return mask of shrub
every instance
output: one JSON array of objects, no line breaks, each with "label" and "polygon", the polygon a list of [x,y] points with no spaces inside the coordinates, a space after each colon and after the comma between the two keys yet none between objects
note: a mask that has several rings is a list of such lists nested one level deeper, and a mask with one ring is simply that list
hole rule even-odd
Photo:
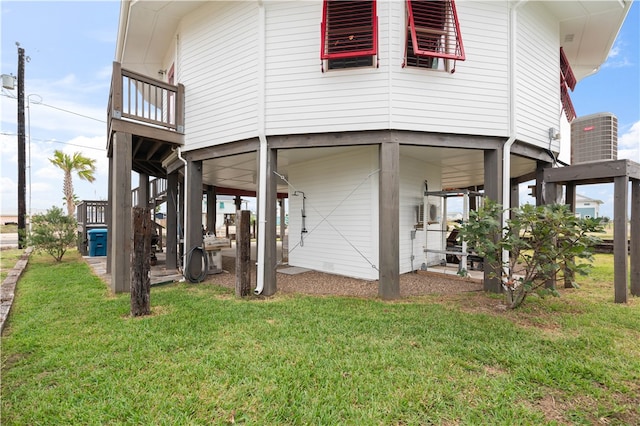
[{"label": "shrub", "polygon": [[57,262],[61,261],[63,256],[69,247],[75,242],[77,225],[75,218],[66,215],[61,208],[54,206],[44,214],[34,215],[32,219],[32,231],[28,240],[30,245],[37,251],[43,251],[51,255]]},{"label": "shrub", "polygon": [[[572,285],[576,285],[572,278],[576,273],[585,275],[589,270],[590,264],[585,262],[577,263],[575,259],[582,259],[590,262],[593,258],[593,249],[599,238],[592,236],[593,232],[602,232],[601,218],[577,218],[566,205],[556,204],[536,207],[528,204],[512,210],[512,218],[507,220],[504,229],[501,222],[502,206],[488,199],[482,209],[470,212],[470,220],[461,226],[461,235],[476,252],[484,258],[484,262],[499,272],[508,308],[514,308],[520,305],[528,295],[534,292],[544,295],[548,293],[558,296],[555,286],[548,286],[549,281],[556,279],[559,272],[563,271]],[[503,258],[503,251],[509,251],[508,260]],[[492,239],[492,234],[499,237]]]}]

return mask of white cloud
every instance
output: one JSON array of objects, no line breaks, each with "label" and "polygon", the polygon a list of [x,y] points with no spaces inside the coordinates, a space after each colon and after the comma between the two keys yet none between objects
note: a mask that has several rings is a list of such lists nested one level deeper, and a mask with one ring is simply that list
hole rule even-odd
[{"label": "white cloud", "polygon": [[632,61],[628,58],[626,48],[628,44],[622,39],[618,39],[613,46],[609,52],[606,62],[601,66],[604,68],[620,68],[632,66],[634,65]]},{"label": "white cloud", "polygon": [[621,135],[619,135],[618,142],[618,159],[629,159],[640,163],[640,121],[636,121],[628,131]]}]

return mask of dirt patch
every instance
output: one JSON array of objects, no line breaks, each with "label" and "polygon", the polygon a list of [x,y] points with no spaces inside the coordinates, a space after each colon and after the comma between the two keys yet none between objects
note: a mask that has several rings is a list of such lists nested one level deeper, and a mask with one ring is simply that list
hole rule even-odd
[{"label": "dirt patch", "polygon": [[[310,295],[331,295],[366,298],[376,298],[378,294],[378,281],[370,281],[314,271],[309,271],[293,275],[278,273],[277,278],[278,293],[286,294],[294,293]],[[400,293],[402,298],[407,297],[440,294],[447,295],[482,291],[482,283],[477,280],[450,275],[420,272],[400,275]],[[223,269],[228,272],[207,277],[207,281],[231,288],[235,288],[235,258],[222,256]],[[256,275],[252,270],[252,283],[255,287]]]}]

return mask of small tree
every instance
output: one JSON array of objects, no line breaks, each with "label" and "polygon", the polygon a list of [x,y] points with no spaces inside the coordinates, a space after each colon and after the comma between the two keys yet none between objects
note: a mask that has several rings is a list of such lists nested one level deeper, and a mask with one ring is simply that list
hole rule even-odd
[{"label": "small tree", "polygon": [[58,207],[54,206],[44,214],[34,215],[32,219],[33,223],[31,236],[29,238],[29,242],[36,250],[45,252],[51,255],[57,262],[61,261],[63,256],[67,250],[76,240],[76,236],[77,224],[75,218],[64,214],[63,210]]},{"label": "small tree", "polygon": [[[507,225],[503,228],[501,224],[502,206],[488,199],[481,209],[471,212],[469,221],[461,226],[461,235],[476,252],[484,258],[485,263],[502,272],[501,279],[508,308],[515,308],[523,303],[527,295],[536,292],[543,295],[549,293],[559,296],[554,286],[546,286],[549,281],[555,279],[560,271],[564,271],[567,276],[573,277],[576,273],[584,275],[588,272],[591,265],[587,263],[577,263],[576,259],[591,261],[593,257],[593,248],[600,239],[590,234],[596,232],[602,232],[601,220],[597,218],[580,219],[565,205],[556,204],[536,207],[528,204],[513,210],[513,218],[506,221]],[[509,259],[505,260],[502,255],[505,250],[509,252]],[[497,241],[491,240],[490,235],[501,235]]]}]

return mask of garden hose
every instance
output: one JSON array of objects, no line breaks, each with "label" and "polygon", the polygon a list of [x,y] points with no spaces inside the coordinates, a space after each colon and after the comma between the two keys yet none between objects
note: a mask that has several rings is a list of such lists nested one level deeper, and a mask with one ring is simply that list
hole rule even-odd
[{"label": "garden hose", "polygon": [[[197,283],[201,282],[206,278],[209,268],[207,255],[205,251],[202,247],[195,246],[187,253],[186,260],[183,270],[185,279],[192,283]],[[191,275],[191,268],[192,258],[194,251],[200,251],[204,262],[203,267],[200,274],[196,277]]]}]

